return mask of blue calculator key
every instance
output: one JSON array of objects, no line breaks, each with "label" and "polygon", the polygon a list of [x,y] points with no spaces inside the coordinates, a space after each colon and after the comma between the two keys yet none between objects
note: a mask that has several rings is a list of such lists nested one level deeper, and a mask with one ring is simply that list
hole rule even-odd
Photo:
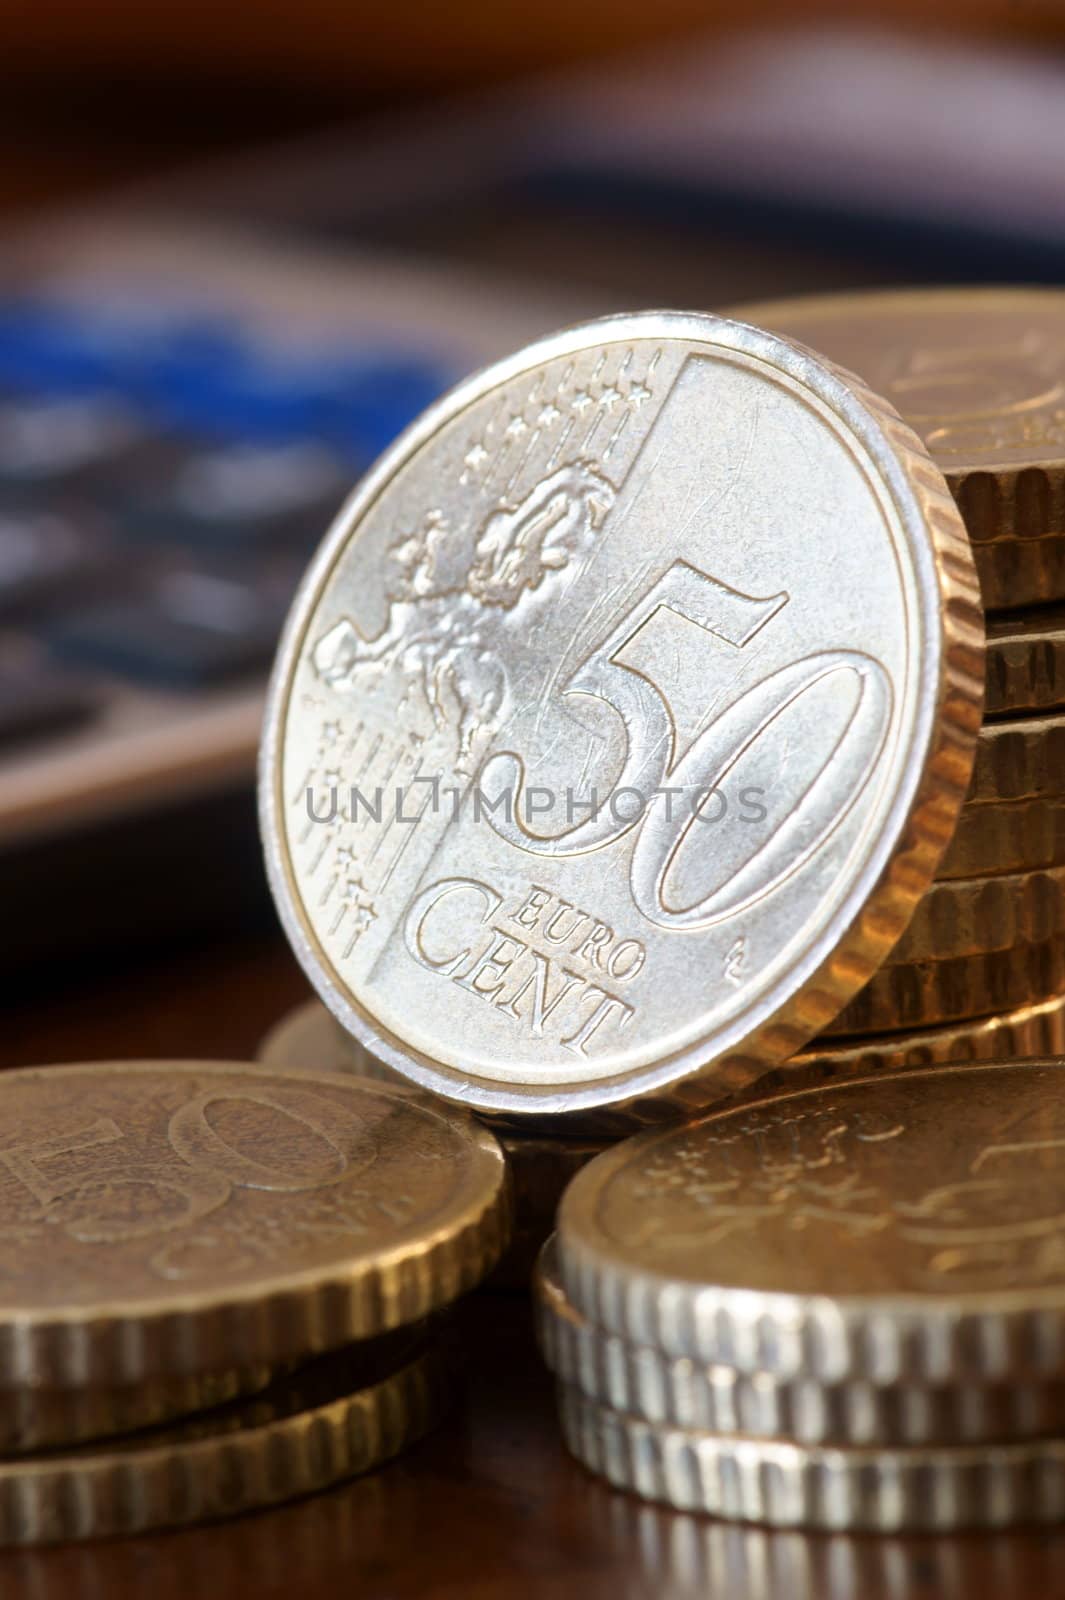
[{"label": "blue calculator key", "polygon": [[374,459],[427,407],[453,384],[456,374],[439,364],[413,356],[381,354],[350,365],[343,392],[335,410],[333,424],[334,435],[345,448],[367,464]]},{"label": "blue calculator key", "polygon": [[126,311],[71,301],[23,298],[0,302],[0,388],[39,395],[120,394],[135,404],[172,365],[180,370],[192,363],[231,361],[238,344],[228,324],[216,318],[190,317],[162,304],[130,306]]},{"label": "blue calculator key", "polygon": [[95,340],[84,320],[62,305],[30,300],[15,300],[0,306],[0,388],[39,394],[82,394],[103,391],[120,382],[113,355]]},{"label": "blue calculator key", "polygon": [[88,484],[102,472],[107,473],[143,436],[143,424],[125,402],[104,393],[44,397],[28,396],[0,399],[0,486],[36,496]]},{"label": "blue calculator key", "polygon": [[86,584],[107,577],[113,561],[107,542],[96,529],[53,512],[13,511],[0,512],[0,618],[7,620],[75,598]]},{"label": "blue calculator key", "polygon": [[120,530],[132,539],[222,550],[260,547],[289,543],[300,547],[318,541],[350,488],[351,473],[334,454],[313,443],[295,443],[277,447],[248,444],[178,450],[165,464],[149,450],[138,469],[116,480],[110,503]]},{"label": "blue calculator key", "polygon": [[162,425],[197,435],[269,445],[317,439],[324,434],[342,382],[331,360],[314,359],[303,352],[287,352],[234,340],[176,346],[147,378],[144,392],[147,403]]}]

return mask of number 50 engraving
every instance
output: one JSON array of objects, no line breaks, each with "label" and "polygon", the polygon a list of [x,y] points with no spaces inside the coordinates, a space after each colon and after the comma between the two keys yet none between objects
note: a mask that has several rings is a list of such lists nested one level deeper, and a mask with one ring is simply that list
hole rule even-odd
[{"label": "number 50 engraving", "polygon": [[[806,861],[849,812],[870,776],[886,736],[892,704],[891,684],[883,666],[870,656],[851,650],[825,650],[792,662],[751,687],[698,735],[676,760],[673,717],[661,690],[642,672],[616,658],[662,607],[676,612],[739,651],[788,604],[786,592],[762,599],[739,592],[680,560],[654,582],[562,687],[563,695],[587,694],[607,703],[622,720],[627,750],[616,788],[639,791],[650,802],[634,814],[618,816],[616,807],[605,807],[556,837],[533,834],[521,821],[519,802],[525,763],[517,752],[497,752],[484,766],[480,783],[486,794],[512,793],[513,808],[487,812],[489,823],[509,843],[539,856],[561,858],[600,849],[638,828],[629,872],[635,905],[654,925],[677,930],[705,928],[737,914],[777,888]],[[854,701],[844,725],[803,787],[789,815],[738,869],[688,907],[670,907],[665,900],[665,881],[708,796],[778,720],[816,687],[835,675],[849,681]],[[691,801],[684,815],[674,815],[662,788],[683,791]],[[721,657],[714,657],[710,668],[721,672]]]}]

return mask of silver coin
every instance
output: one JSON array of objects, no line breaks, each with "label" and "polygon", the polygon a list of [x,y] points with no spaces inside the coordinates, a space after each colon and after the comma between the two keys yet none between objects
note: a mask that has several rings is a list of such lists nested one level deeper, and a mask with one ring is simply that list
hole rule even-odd
[{"label": "silver coin", "polygon": [[860,1378],[831,1384],[804,1374],[788,1379],[766,1372],[745,1373],[732,1367],[670,1356],[658,1346],[626,1340],[586,1319],[566,1297],[558,1280],[553,1240],[541,1252],[534,1283],[540,1346],[546,1363],[559,1378],[597,1403],[649,1423],[721,1436],[785,1440],[796,1444],[899,1447],[983,1444],[1065,1433],[1065,1383],[1014,1380],[992,1384],[874,1383]]},{"label": "silver coin", "polygon": [[348,502],[305,578],[284,634],[270,693],[261,764],[261,816],[272,888],[293,948],[328,1007],[369,1050],[425,1087],[489,1112],[578,1112],[623,1103],[648,1116],[733,1092],[817,1034],[883,960],[931,878],[967,786],[981,703],[983,620],[968,541],[939,471],[888,406],[799,347],[746,326],[694,315],[652,313],[597,322],[547,339],[460,386],[402,436]]},{"label": "silver coin", "polygon": [[886,1450],[833,1448],[751,1438],[723,1437],[648,1423],[592,1401],[570,1385],[559,1386],[560,1413],[566,1445],[581,1462],[616,1486],[679,1509],[772,1526],[847,1531],[940,1533],[967,1528],[1004,1528],[1027,1524],[1060,1524],[1065,1517],[1065,1440],[1034,1439],[1012,1444]]}]

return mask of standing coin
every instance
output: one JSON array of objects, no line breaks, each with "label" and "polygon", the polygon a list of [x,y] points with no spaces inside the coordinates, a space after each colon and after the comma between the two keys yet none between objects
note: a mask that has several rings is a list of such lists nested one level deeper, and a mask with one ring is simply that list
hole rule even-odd
[{"label": "standing coin", "polygon": [[415,1321],[479,1282],[503,1250],[507,1209],[502,1152],[489,1132],[408,1091],[357,1078],[211,1063],[159,1062],[28,1069],[0,1074],[0,1221],[6,1246],[0,1292],[0,1388],[113,1386],[296,1358]]},{"label": "standing coin", "polygon": [[[731,313],[806,343],[857,374],[891,401],[923,438],[957,498],[973,541],[1023,540],[1065,532],[1065,290],[993,289],[949,289],[839,294],[745,305]],[[1015,598],[1014,605],[1038,597]]]},{"label": "standing coin", "polygon": [[836,1382],[856,1378],[878,1383],[992,1383],[1027,1377],[1060,1379],[1065,1373],[1065,1064],[1030,1062],[949,1067],[837,1083],[720,1112],[694,1124],[640,1136],[600,1156],[575,1177],[561,1204],[558,1237],[559,1278],[567,1299],[585,1316],[620,1337],[703,1363]]},{"label": "standing coin", "polygon": [[424,1086],[488,1112],[555,1113],[622,1104],[656,1115],[736,1090],[819,1032],[885,957],[934,873],[967,785],[981,705],[982,623],[969,543],[945,485],[915,438],[880,400],[786,341],[713,318],[659,313],[605,320],[548,339],[462,385],[403,436],[356,492],[325,542],[297,597],[275,668],[261,761],[261,814],[270,879],[292,946],[327,1005],[368,1049]]}]

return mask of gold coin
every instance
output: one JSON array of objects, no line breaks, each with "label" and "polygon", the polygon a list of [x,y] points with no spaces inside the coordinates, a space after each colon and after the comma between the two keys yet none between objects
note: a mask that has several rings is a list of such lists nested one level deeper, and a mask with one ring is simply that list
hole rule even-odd
[{"label": "gold coin", "polygon": [[[183,1421],[260,1392],[284,1378],[292,1370],[293,1362],[230,1371],[144,1381],[119,1388],[45,1389],[19,1388],[3,1391],[0,1412],[0,1456],[68,1447],[159,1427],[180,1417]],[[367,1384],[402,1364],[414,1351],[415,1343],[424,1343],[431,1319],[359,1342],[345,1351],[345,1368],[353,1386]]]},{"label": "gold coin", "polygon": [[1058,601],[1065,597],[1065,534],[1051,534],[1040,538],[1004,540],[998,542],[973,544],[973,551],[983,603],[988,611],[1003,610]]},{"label": "gold coin", "polygon": [[1039,800],[991,803],[963,806],[954,836],[937,870],[939,879],[966,878],[1003,872],[1031,871],[1065,865],[1065,795]]},{"label": "gold coin", "polygon": [[1052,868],[1040,871],[937,882],[928,889],[905,933],[887,959],[893,965],[1007,950],[1018,944],[1037,944],[1065,935],[1065,868]]},{"label": "gold coin", "polygon": [[830,1382],[998,1383],[1018,1378],[1062,1380],[1065,1371],[1065,1063],[1047,1061],[964,1065],[849,1080],[721,1111],[690,1124],[623,1142],[588,1165],[572,1182],[559,1209],[558,1276],[569,1302],[606,1331],[680,1359]]},{"label": "gold coin", "polygon": [[[612,1138],[552,1134],[526,1124],[523,1128],[487,1117],[480,1119],[492,1127],[505,1155],[511,1182],[513,1227],[510,1245],[490,1280],[497,1286],[526,1288],[538,1253],[554,1224],[555,1213],[564,1188],[578,1169],[610,1144]],[[397,1071],[376,1059],[344,1031],[320,1001],[311,1000],[282,1018],[261,1043],[257,1056],[265,1063],[293,1070],[328,1063],[332,1070],[350,1071],[412,1087]],[[427,1091],[422,1091],[430,1101],[435,1098]]]},{"label": "gold coin", "polygon": [[290,1070],[343,1071],[369,1077],[380,1077],[395,1084],[404,1082],[400,1075],[382,1064],[354,1038],[346,1033],[319,1000],[311,999],[287,1012],[266,1034],[256,1050],[256,1058],[265,1065]]},{"label": "gold coin", "polygon": [[924,440],[954,493],[974,542],[1029,539],[1065,530],[1065,295],[1059,290],[990,288],[848,293],[747,304],[730,314],[802,341],[857,374],[893,403]]},{"label": "gold coin", "polygon": [[989,715],[1009,715],[1024,711],[1037,711],[1061,708],[1065,703],[1065,606],[1037,611],[989,618],[987,624],[987,650],[985,712]]},{"label": "gold coin", "polygon": [[1058,1524],[1065,1519],[1065,1439],[1039,1439],[1007,1444],[912,1449],[836,1448],[748,1438],[731,1438],[655,1425],[599,1405],[571,1386],[561,1385],[559,1398],[563,1432],[569,1450],[585,1465],[617,1487],[682,1510],[779,1527],[876,1532],[942,1532],[970,1528],[1003,1528],[1029,1524]]},{"label": "gold coin", "polygon": [[1065,989],[1065,939],[1059,937],[1033,944],[1018,944],[1009,949],[945,959],[884,966],[824,1031],[825,1038],[933,1027],[942,1023],[984,1017],[1058,995]]},{"label": "gold coin", "polygon": [[295,1073],[224,1063],[126,1062],[23,1070],[0,1074],[0,1226],[4,1241],[4,1271],[0,1283],[0,1387],[64,1388],[110,1387],[295,1358],[381,1333],[424,1316],[478,1282],[499,1256],[506,1238],[507,1202],[502,1153],[490,1132],[398,1088],[351,1076]]},{"label": "gold coin", "polygon": [[1030,799],[1060,799],[1065,785],[1065,713],[986,722],[981,729],[967,802],[973,804]]},{"label": "gold coin", "polygon": [[852,1041],[831,1039],[811,1042],[807,1049],[761,1079],[748,1096],[780,1087],[789,1091],[842,1077],[919,1068],[940,1063],[1065,1055],[1065,995],[1056,995],[1048,1000],[1026,1004],[990,1016],[922,1030],[863,1036]]},{"label": "gold coin", "polygon": [[343,1354],[323,1358],[306,1371],[292,1375],[252,1401],[226,1407],[176,1428],[144,1433],[100,1447],[0,1462],[0,1545],[29,1545],[118,1536],[231,1516],[319,1490],[377,1466],[422,1436],[439,1419],[449,1394],[449,1363],[433,1347],[368,1387],[351,1392]]},{"label": "gold coin", "polygon": [[68,1445],[156,1426],[175,1418],[212,1408],[267,1387],[277,1376],[276,1367],[263,1367],[150,1381],[124,1387],[47,1390],[19,1387],[5,1392],[0,1410],[0,1454],[11,1454]]},{"label": "gold coin", "polygon": [[[512,1177],[512,1198],[516,1221],[551,1222],[561,1193],[577,1170],[610,1144],[610,1139],[553,1134],[511,1124],[497,1124],[491,1117],[478,1118],[493,1128],[508,1159]],[[375,1058],[343,1030],[321,1002],[312,999],[286,1015],[264,1039],[257,1052],[259,1061],[293,1070],[306,1067],[353,1072],[412,1088],[402,1075]]]},{"label": "gold coin", "polygon": [[653,1345],[634,1343],[597,1327],[568,1301],[558,1281],[552,1240],[542,1253],[534,1282],[538,1337],[545,1362],[556,1376],[594,1402],[651,1424],[718,1435],[790,1440],[799,1444],[903,1447],[998,1442],[1065,1432],[1065,1383],[1010,1382],[993,1385],[880,1385],[856,1379],[830,1385],[807,1377],[779,1378],[769,1373],[744,1373],[720,1364],[707,1365],[669,1356]]},{"label": "gold coin", "polygon": [[1065,714],[1050,714],[997,720],[985,723],[981,729],[967,804],[974,805],[1036,799],[1060,799],[1065,781]]},{"label": "gold coin", "polygon": [[784,340],[706,316],[653,313],[602,320],[546,339],[463,384],[402,436],[355,493],[326,539],[296,598],[273,674],[261,761],[261,818],[272,889],[293,948],[328,1007],[371,1052],[423,1086],[483,1112],[558,1115],[621,1105],[663,1113],[740,1087],[818,1032],[881,963],[935,872],[967,784],[982,702],[982,618],[969,541],[943,481],[916,438],[878,398]]}]

